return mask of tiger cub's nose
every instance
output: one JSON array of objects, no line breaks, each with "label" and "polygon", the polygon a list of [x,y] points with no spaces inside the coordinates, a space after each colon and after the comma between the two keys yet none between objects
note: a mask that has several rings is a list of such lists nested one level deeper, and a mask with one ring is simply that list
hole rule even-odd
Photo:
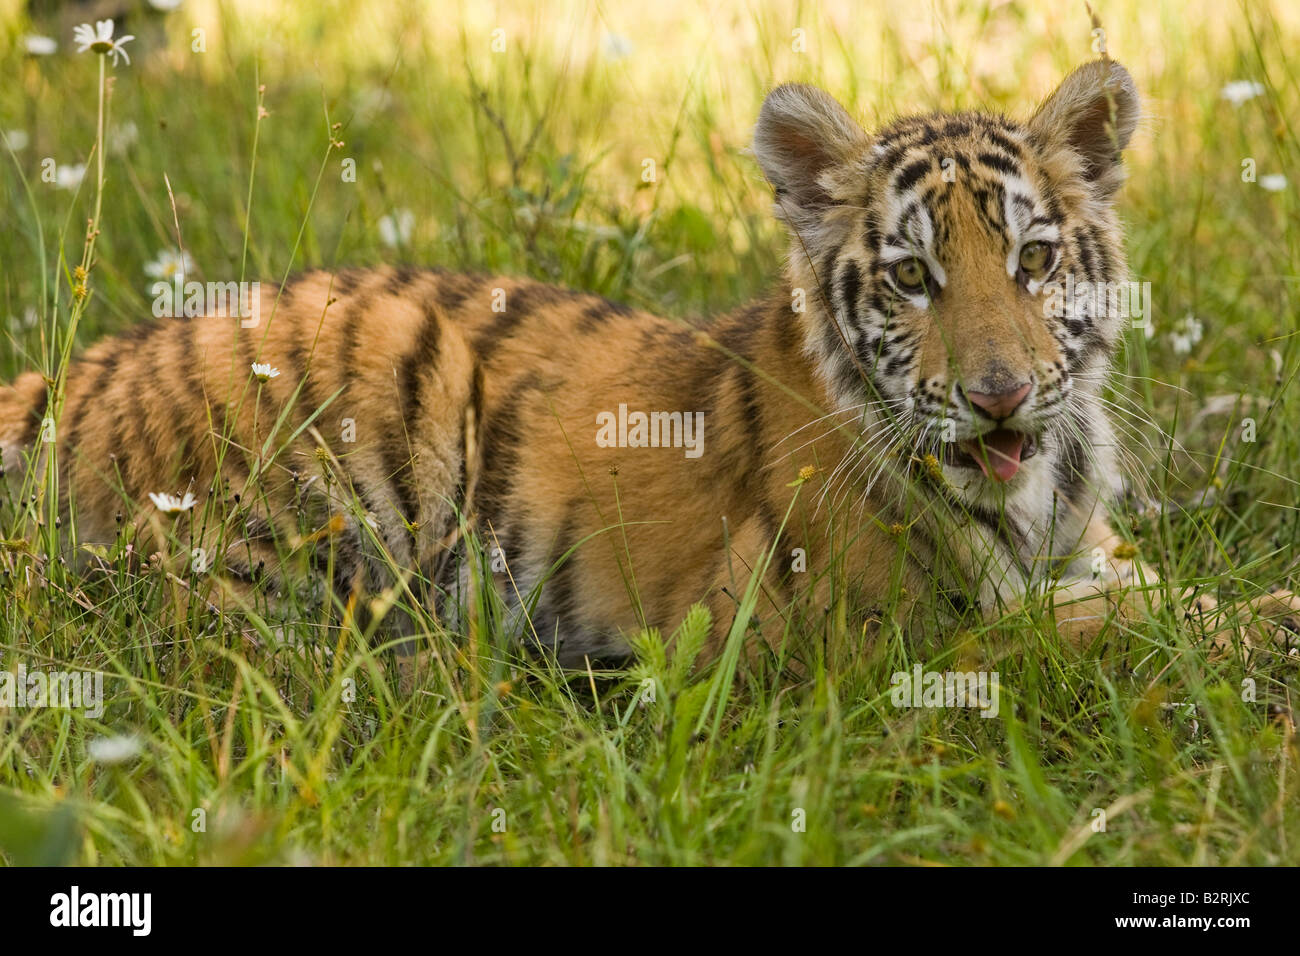
[{"label": "tiger cub's nose", "polygon": [[1032,383],[1026,383],[1008,390],[995,393],[962,390],[966,398],[977,412],[995,420],[1002,420],[1010,417],[1029,395],[1032,387]]}]

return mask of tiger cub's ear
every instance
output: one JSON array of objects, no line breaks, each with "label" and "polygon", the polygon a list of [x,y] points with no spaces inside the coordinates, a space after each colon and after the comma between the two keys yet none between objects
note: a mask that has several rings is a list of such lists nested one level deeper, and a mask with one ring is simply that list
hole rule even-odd
[{"label": "tiger cub's ear", "polygon": [[1029,123],[1029,129],[1049,145],[1069,147],[1082,159],[1085,177],[1103,198],[1110,198],[1124,181],[1119,155],[1127,146],[1136,127],[1140,114],[1139,95],[1131,76],[1123,66],[1111,60],[1098,60],[1080,67],[1066,77],[1054,93],[1042,104]]},{"label": "tiger cub's ear", "polygon": [[753,152],[763,172],[775,191],[778,215],[798,232],[815,227],[826,207],[832,204],[826,176],[854,158],[868,142],[868,136],[840,104],[826,92],[808,85],[792,83],[779,86],[770,92],[763,103],[754,133]]}]

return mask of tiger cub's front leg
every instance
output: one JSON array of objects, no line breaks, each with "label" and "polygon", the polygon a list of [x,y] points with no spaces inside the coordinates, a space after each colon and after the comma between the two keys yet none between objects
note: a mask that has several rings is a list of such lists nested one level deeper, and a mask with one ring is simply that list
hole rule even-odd
[{"label": "tiger cub's front leg", "polygon": [[[1072,645],[1081,649],[1089,646],[1111,620],[1130,622],[1138,620],[1146,613],[1158,611],[1170,597],[1157,572],[1138,558],[1135,548],[1122,540],[1104,520],[1094,519],[1088,526],[1080,546],[1080,564],[1088,563],[1092,575],[1064,580],[1051,596],[1057,632]],[[1181,589],[1175,600],[1189,622],[1207,637],[1213,650],[1222,654],[1232,648],[1237,621],[1242,622],[1241,641],[1246,650],[1269,647],[1294,654],[1300,632],[1300,597],[1287,590],[1278,590],[1231,605],[1223,605],[1199,587]]]}]

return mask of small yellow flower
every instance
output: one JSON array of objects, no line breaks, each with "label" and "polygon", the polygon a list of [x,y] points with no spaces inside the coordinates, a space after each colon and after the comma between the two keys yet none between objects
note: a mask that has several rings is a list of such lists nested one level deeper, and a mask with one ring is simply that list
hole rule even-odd
[{"label": "small yellow flower", "polygon": [[941,464],[935,455],[927,453],[921,460],[924,468],[928,476],[937,483],[946,484],[946,480],[943,474]]},{"label": "small yellow flower", "polygon": [[1122,542],[1116,546],[1113,552],[1113,556],[1117,559],[1122,560],[1130,560],[1136,557],[1138,553],[1137,547],[1131,543],[1127,542]]},{"label": "small yellow flower", "polygon": [[1013,807],[1005,801],[1001,800],[996,800],[992,807],[993,812],[1007,821],[1014,820],[1016,815]]},{"label": "small yellow flower", "polygon": [[904,525],[900,523],[895,523],[890,526],[889,531],[890,534],[896,537],[900,536],[904,533],[905,529]]}]

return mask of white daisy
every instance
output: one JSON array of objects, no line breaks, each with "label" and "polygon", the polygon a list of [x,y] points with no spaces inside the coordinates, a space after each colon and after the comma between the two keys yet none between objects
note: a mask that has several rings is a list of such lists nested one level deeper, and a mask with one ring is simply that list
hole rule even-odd
[{"label": "white daisy", "polygon": [[41,56],[54,54],[57,50],[57,42],[54,38],[31,34],[24,37],[24,44],[26,52],[31,55]]},{"label": "white daisy", "polygon": [[120,155],[126,152],[138,139],[139,130],[137,125],[134,121],[128,120],[122,124],[111,127],[107,134],[108,148],[109,152],[115,155]]},{"label": "white daisy", "polygon": [[130,64],[129,56],[124,49],[124,44],[134,39],[132,34],[113,39],[114,23],[110,18],[106,20],[97,20],[93,29],[89,23],[79,25],[74,28],[74,42],[79,44],[77,52],[81,53],[89,50],[101,55],[110,54],[116,67],[119,54]]},{"label": "white daisy", "polygon": [[1220,92],[1220,97],[1228,101],[1234,106],[1239,106],[1246,101],[1261,95],[1266,91],[1264,85],[1256,81],[1238,80],[1226,84]]},{"label": "white daisy", "polygon": [[94,762],[107,765],[124,763],[138,755],[142,750],[140,738],[134,735],[119,735],[110,737],[96,737],[88,743],[87,750],[90,757]]},{"label": "white daisy", "polygon": [[188,252],[183,252],[177,249],[164,249],[159,251],[154,261],[147,263],[144,267],[145,275],[151,278],[183,284],[186,276],[194,269],[194,261]]},{"label": "white daisy", "polygon": [[1196,345],[1202,340],[1204,331],[1202,322],[1189,312],[1185,317],[1177,322],[1169,335],[1171,346],[1174,352],[1182,355],[1189,354]]},{"label": "white daisy", "polygon": [[156,508],[166,514],[175,514],[189,511],[197,504],[197,500],[192,493],[186,492],[183,498],[165,493],[150,493],[149,497]]},{"label": "white daisy", "polygon": [[602,49],[605,56],[612,60],[617,60],[627,57],[632,53],[634,46],[630,39],[622,35],[607,31],[602,38]]},{"label": "white daisy", "polygon": [[354,121],[365,124],[388,111],[393,103],[393,96],[387,88],[373,85],[369,85],[361,89],[355,100]]},{"label": "white daisy", "polygon": [[21,129],[12,129],[3,132],[3,138],[7,142],[8,148],[15,152],[25,149],[29,143],[29,138],[27,132]]},{"label": "white daisy", "polygon": [[379,221],[378,225],[381,240],[387,245],[394,248],[409,243],[414,224],[414,214],[408,209],[396,210],[392,215],[384,215]]},{"label": "white daisy", "polygon": [[73,165],[62,165],[56,166],[55,177],[55,184],[57,188],[68,190],[75,190],[80,184],[86,172],[86,164],[75,164]]},{"label": "white daisy", "polygon": [[1274,192],[1282,191],[1287,186],[1287,180],[1284,174],[1269,174],[1260,177],[1258,181],[1259,186],[1267,191]]},{"label": "white daisy", "polygon": [[261,382],[265,382],[280,375],[280,371],[272,366],[268,363],[252,363],[251,367],[254,376]]}]

